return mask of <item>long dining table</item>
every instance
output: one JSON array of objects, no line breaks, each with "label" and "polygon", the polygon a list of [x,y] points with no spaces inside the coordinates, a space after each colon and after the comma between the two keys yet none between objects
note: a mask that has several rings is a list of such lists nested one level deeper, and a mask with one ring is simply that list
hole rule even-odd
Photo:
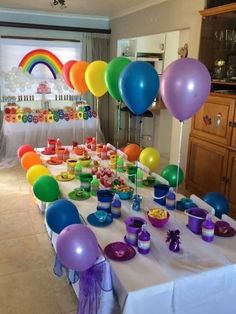
[{"label": "long dining table", "polygon": [[[103,249],[110,243],[118,241],[124,242],[124,237],[126,233],[125,219],[130,216],[141,217],[145,219],[151,236],[151,249],[149,254],[145,255],[139,254],[137,250],[134,258],[127,261],[119,261],[109,260],[111,270],[113,290],[119,305],[119,311],[116,307],[108,306],[103,308],[100,313],[114,313],[135,314],[191,314],[236,314],[236,237],[221,237],[215,236],[213,242],[209,243],[202,240],[201,235],[195,234],[187,228],[188,218],[184,212],[177,210],[169,211],[170,215],[168,223],[162,228],[156,228],[151,225],[147,216],[147,212],[150,208],[162,206],[153,201],[153,187],[138,187],[137,193],[142,196],[141,211],[132,211],[132,200],[122,201],[122,213],[121,218],[113,220],[112,224],[105,227],[95,227],[89,224],[87,220],[88,215],[95,212],[97,208],[97,197],[93,196],[86,200],[80,201],[72,201],[76,206],[83,220],[96,235],[99,245]],[[169,250],[166,240],[167,230],[180,229],[180,251],[175,253]],[[75,179],[67,182],[58,182],[63,197],[68,199],[68,193],[80,186],[80,181]],[[66,170],[66,163],[59,165],[48,165],[52,174],[56,175]],[[107,161],[100,161],[103,166],[107,166]],[[127,175],[125,173],[121,175],[129,182]],[[236,222],[232,221],[232,225],[236,230]],[[82,170],[89,171],[88,167]],[[48,157],[43,156],[45,161]],[[181,194],[176,197],[181,198]]]}]

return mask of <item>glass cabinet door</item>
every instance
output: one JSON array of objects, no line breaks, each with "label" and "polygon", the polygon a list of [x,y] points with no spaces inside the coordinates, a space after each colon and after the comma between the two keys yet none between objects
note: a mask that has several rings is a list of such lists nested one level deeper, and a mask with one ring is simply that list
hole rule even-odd
[{"label": "glass cabinet door", "polygon": [[218,13],[214,15],[203,16],[202,21],[201,40],[199,54],[199,60],[205,64],[211,74],[212,80],[212,91],[217,92],[231,94],[236,94],[236,4],[234,10],[230,12]]}]

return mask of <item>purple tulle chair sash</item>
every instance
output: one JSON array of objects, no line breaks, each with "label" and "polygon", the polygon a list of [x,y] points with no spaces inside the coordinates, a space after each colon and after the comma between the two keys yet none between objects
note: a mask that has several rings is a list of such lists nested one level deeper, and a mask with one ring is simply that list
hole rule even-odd
[{"label": "purple tulle chair sash", "polygon": [[112,285],[110,264],[108,262],[105,258],[91,267],[87,270],[83,272],[79,272],[66,268],[61,262],[57,254],[55,258],[54,269],[53,267],[54,274],[60,277],[65,273],[69,282],[72,284],[76,283],[79,279],[79,293],[78,314],[97,314],[99,309],[101,296],[102,291],[107,292],[112,291]]}]

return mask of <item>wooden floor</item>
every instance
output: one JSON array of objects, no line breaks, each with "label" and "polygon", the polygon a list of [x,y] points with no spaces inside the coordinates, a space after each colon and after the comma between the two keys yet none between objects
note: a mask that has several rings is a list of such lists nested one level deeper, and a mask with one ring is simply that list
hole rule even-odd
[{"label": "wooden floor", "polygon": [[0,169],[0,314],[76,314],[77,300],[75,294],[71,286],[67,282],[65,278],[58,278],[53,273],[54,253],[44,227],[43,217],[34,202],[30,191],[30,187],[25,178],[25,173],[20,166],[8,169]]}]

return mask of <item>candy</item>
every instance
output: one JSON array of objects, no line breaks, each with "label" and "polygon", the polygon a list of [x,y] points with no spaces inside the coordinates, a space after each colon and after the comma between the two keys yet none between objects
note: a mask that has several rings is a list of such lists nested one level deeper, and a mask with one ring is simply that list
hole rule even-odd
[{"label": "candy", "polygon": [[155,218],[159,219],[163,219],[167,218],[167,211],[164,209],[158,208],[154,208],[152,209],[148,212],[148,214],[149,216]]}]

